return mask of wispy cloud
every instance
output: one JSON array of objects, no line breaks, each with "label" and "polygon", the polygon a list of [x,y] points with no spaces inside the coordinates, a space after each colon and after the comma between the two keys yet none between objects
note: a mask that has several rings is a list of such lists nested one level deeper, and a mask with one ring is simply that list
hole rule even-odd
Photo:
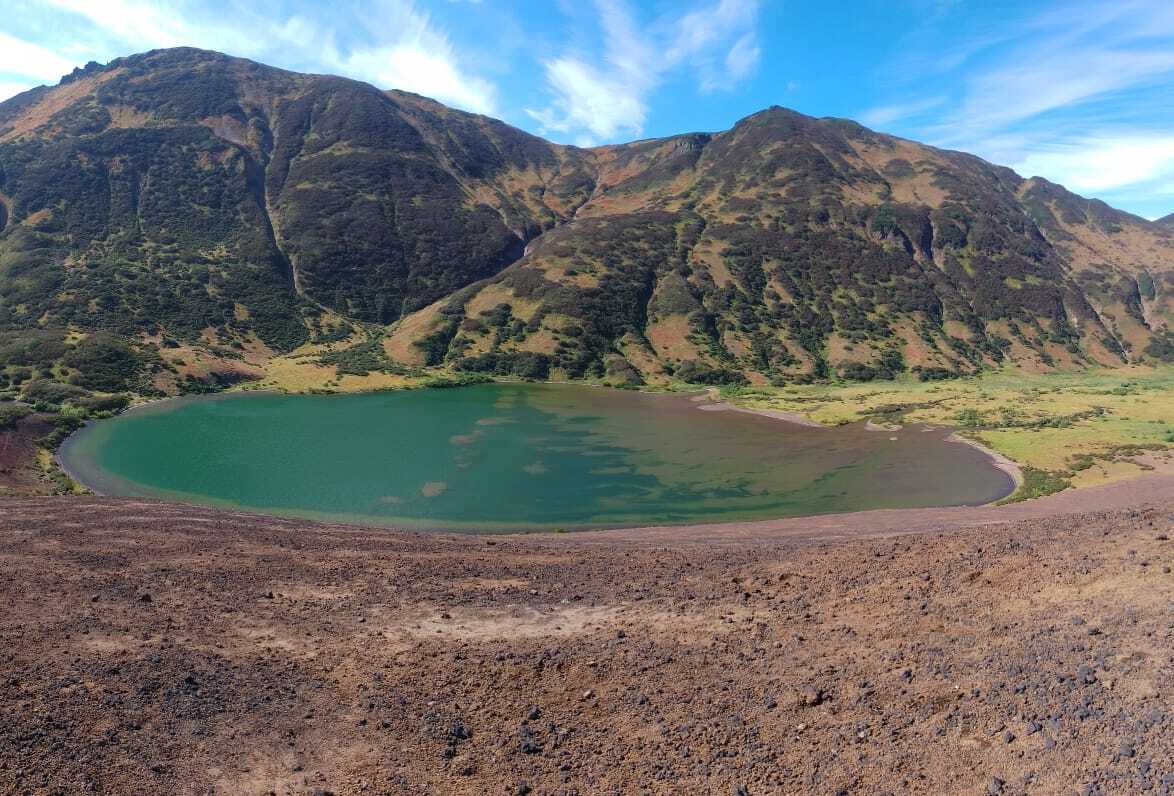
[{"label": "wispy cloud", "polygon": [[224,37],[222,47],[247,45],[249,38],[256,42],[256,37],[245,37],[230,28],[189,22],[190,18],[181,7],[142,0],[104,0],[97,2],[90,0],[45,0],[46,5],[81,16],[106,33],[122,40],[135,43],[140,48],[160,48],[194,44],[191,37],[212,34]]},{"label": "wispy cloud", "polygon": [[873,107],[860,115],[859,119],[863,124],[880,128],[885,127],[896,121],[921,117],[945,104],[948,98],[942,96],[932,96],[907,102],[901,102]]},{"label": "wispy cloud", "polygon": [[1143,136],[1127,135],[1110,138],[1099,137],[1066,141],[1031,151],[1019,162],[1012,165],[1017,171],[1029,175],[1062,174],[1066,185],[1075,191],[1095,194],[1155,182],[1165,182],[1168,175],[1174,175],[1174,135]]},{"label": "wispy cloud", "polygon": [[367,80],[382,87],[396,88],[425,95],[460,108],[486,114],[495,112],[497,90],[492,82],[472,73],[463,66],[462,58],[449,38],[432,21],[429,15],[407,0],[383,0],[366,25],[370,42],[341,53],[332,46],[327,50],[327,58],[340,72]]},{"label": "wispy cloud", "polygon": [[1058,110],[1068,109],[1138,85],[1143,82],[1163,78],[1174,72],[1174,50],[1131,51],[1108,48],[1090,48],[1075,52],[1054,52],[1018,61],[980,75],[971,82],[961,106],[947,121],[943,134],[961,139],[993,131]]},{"label": "wispy cloud", "polygon": [[589,146],[595,143],[595,137],[607,140],[627,132],[639,134],[648,111],[643,97],[645,90],[637,90],[621,76],[601,70],[576,58],[557,58],[545,64],[546,80],[555,98],[550,106],[540,109],[528,109],[527,113],[543,127],[543,131],[568,134],[575,133],[574,142],[580,145]]},{"label": "wispy cloud", "polygon": [[[336,12],[329,6],[309,7],[303,15],[233,3],[221,13],[210,13],[207,4],[160,0],[41,0],[41,5],[91,26],[91,36],[105,43],[102,56],[175,46],[196,46],[264,60],[294,61],[305,68],[339,73],[387,88],[398,88],[427,95],[461,108],[486,113],[495,112],[497,91],[493,83],[470,70],[453,42],[413,0],[376,0],[365,4],[359,25],[354,14]],[[23,49],[8,45],[0,38],[0,75],[10,73],[50,81],[71,70],[75,63],[52,52],[35,53],[26,41]],[[10,60],[44,65],[36,72],[7,69],[4,62]]]},{"label": "wispy cloud", "polygon": [[[1123,0],[1113,3],[1061,2],[1020,19],[1007,19],[999,31],[979,31],[971,38],[944,46],[923,30],[921,51],[903,57],[902,70],[913,78],[895,82],[891,92],[902,95],[896,102],[874,106],[861,115],[866,122],[946,146],[968,150],[1010,165],[1029,176],[1038,175],[1105,198],[1174,179],[1174,130],[1169,107],[1158,109],[1154,102],[1173,102],[1163,89],[1174,77],[1174,5],[1163,0]],[[939,80],[926,80],[926,70],[907,69],[919,58]],[[960,24],[946,13],[941,25]],[[944,59],[938,54],[945,48],[955,54]]]},{"label": "wispy cloud", "polygon": [[754,73],[758,66],[761,56],[761,50],[756,33],[750,32],[740,37],[728,51],[724,60],[726,74],[735,82],[740,82]]},{"label": "wispy cloud", "polygon": [[623,0],[594,0],[603,40],[603,58],[594,58],[577,51],[546,59],[543,64],[550,101],[545,107],[527,109],[527,113],[541,125],[544,132],[558,134],[583,144],[616,139],[620,135],[639,135],[644,129],[649,95],[673,72],[683,70],[696,76],[699,89],[706,92],[731,87],[752,75],[762,55],[756,30],[759,10],[757,0],[720,0],[699,5],[684,14],[663,16],[640,24],[632,7]]},{"label": "wispy cloud", "polygon": [[73,69],[73,62],[42,46],[23,40],[4,32],[0,32],[0,74],[7,77],[0,81],[0,98],[7,97],[25,90],[45,81],[52,81]]}]

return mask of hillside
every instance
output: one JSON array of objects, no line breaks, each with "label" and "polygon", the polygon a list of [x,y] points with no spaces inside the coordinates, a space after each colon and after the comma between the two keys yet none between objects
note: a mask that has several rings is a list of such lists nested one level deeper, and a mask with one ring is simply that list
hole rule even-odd
[{"label": "hillside", "polygon": [[632,384],[675,380],[708,383],[887,378],[910,369],[925,378],[946,377],[1009,361],[1037,370],[1174,359],[1174,231],[970,156],[875,133],[854,123],[772,108],[742,120],[731,130],[587,149],[555,145],[494,120],[446,108],[428,99],[335,77],[296,74],[210,52],[177,48],[78,69],[55,87],[33,89],[0,105],[0,386],[50,379],[86,390],[173,393],[257,378],[275,357],[313,343],[337,348],[320,362],[341,372],[408,372],[429,366],[532,377],[589,378]]},{"label": "hillside", "polygon": [[12,499],[0,514],[1,663],[0,792],[43,795],[56,793],[386,794],[947,794],[1162,794],[1174,783],[1170,602],[1174,599],[1174,479],[1154,475],[1147,481],[1008,507],[871,513],[750,525],[487,537],[371,531],[134,499]]}]

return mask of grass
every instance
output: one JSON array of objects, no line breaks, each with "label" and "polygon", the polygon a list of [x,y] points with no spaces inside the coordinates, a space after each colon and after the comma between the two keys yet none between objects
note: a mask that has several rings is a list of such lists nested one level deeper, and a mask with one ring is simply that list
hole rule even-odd
[{"label": "grass", "polygon": [[420,383],[420,378],[409,375],[377,370],[366,373],[340,373],[337,365],[323,359],[366,343],[357,335],[350,339],[329,344],[307,344],[288,354],[270,359],[263,364],[265,375],[262,379],[242,385],[238,389],[257,390],[268,390],[293,393],[348,392],[363,392],[414,387]]},{"label": "grass", "polygon": [[1079,487],[1130,477],[1157,464],[1167,465],[1174,440],[1174,368],[1133,367],[1111,370],[1038,374],[1009,368],[966,379],[925,383],[909,379],[881,383],[802,385],[782,387],[723,388],[723,397],[743,406],[791,411],[828,425],[862,421],[941,424],[965,429],[966,435],[1017,462],[1025,471],[1025,484],[1016,495],[1034,496],[1063,482]]}]

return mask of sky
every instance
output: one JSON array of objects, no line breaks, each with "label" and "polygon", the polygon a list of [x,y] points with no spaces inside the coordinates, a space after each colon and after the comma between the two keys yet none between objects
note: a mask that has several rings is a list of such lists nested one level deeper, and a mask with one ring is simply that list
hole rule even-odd
[{"label": "sky", "polygon": [[943,147],[964,150],[1151,219],[1174,211],[1174,1],[1162,0],[706,0],[260,0],[0,0],[0,100],[36,85],[53,83],[76,66],[157,48],[185,45],[213,49],[293,70],[346,75],[381,87],[414,91],[466,110],[491,115],[557,142],[590,145],[694,131],[718,131],[767,106],[782,105],[811,115],[853,118],[872,128]]}]

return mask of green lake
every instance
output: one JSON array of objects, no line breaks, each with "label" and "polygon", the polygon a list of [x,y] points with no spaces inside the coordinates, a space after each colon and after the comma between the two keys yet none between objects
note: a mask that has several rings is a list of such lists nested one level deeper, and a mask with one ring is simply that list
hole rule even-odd
[{"label": "green lake", "polygon": [[771,518],[868,509],[983,504],[1012,491],[1012,480],[973,447],[946,441],[949,430],[910,426],[896,432],[867,430],[860,425],[829,429],[805,427],[745,412],[700,410],[700,396],[662,395],[576,386],[512,384],[348,395],[240,394],[159,402],[87,426],[62,446],[61,463],[82,483],[103,494],[160,498],[334,521],[413,528],[483,531],[674,524]]}]

